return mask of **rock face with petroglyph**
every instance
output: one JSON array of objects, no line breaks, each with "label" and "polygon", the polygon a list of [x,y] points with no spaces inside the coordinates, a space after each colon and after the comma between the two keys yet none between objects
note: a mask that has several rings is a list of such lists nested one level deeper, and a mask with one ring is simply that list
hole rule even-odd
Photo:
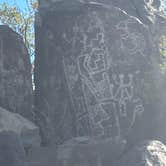
[{"label": "rock face with petroglyph", "polygon": [[[151,126],[153,114],[149,107],[151,101],[146,96],[146,89],[151,81],[145,82],[150,76],[154,54],[156,51],[153,45],[148,28],[137,19],[128,15],[123,11],[117,8],[96,3],[82,3],[78,2],[69,4],[64,1],[63,3],[56,3],[51,10],[40,8],[36,21],[36,43],[37,51],[35,75],[36,91],[36,113],[39,118],[38,123],[40,126],[43,139],[43,143],[53,143],[60,144],[64,141],[74,136],[90,136],[100,138],[110,138],[114,139],[116,137],[127,138],[129,134],[135,135],[131,131],[135,130],[135,126],[139,128],[141,137],[145,137],[143,132]],[[149,123],[147,125],[146,118],[148,118]],[[144,129],[141,126],[146,125]]]},{"label": "rock face with petroglyph", "polygon": [[32,119],[32,88],[31,71],[30,58],[28,54],[28,52],[20,36],[9,28],[9,27],[0,25],[0,30],[0,106],[1,106],[12,112],[16,112],[30,119]]}]

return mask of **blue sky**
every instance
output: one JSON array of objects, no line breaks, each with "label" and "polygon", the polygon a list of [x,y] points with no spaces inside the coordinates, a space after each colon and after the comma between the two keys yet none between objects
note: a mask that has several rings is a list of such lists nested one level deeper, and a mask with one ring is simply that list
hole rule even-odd
[{"label": "blue sky", "polygon": [[[0,5],[4,2],[5,2],[10,5],[12,6],[15,5],[13,6],[18,6],[18,7],[22,12],[27,13],[29,12],[28,5],[26,1],[27,0],[0,0]],[[31,62],[35,61],[34,60],[34,55],[31,55]]]},{"label": "blue sky", "polygon": [[26,0],[0,0],[0,4],[2,4],[4,2],[9,3],[7,4],[18,6],[20,10],[25,11],[23,12],[28,12],[28,9]]}]

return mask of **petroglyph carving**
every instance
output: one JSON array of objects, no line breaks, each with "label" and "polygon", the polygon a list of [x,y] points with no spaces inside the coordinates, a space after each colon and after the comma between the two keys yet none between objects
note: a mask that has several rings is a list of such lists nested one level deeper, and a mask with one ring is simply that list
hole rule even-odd
[{"label": "petroglyph carving", "polygon": [[[123,100],[131,100],[133,96],[133,75],[131,74],[128,75],[128,82],[125,83],[124,78],[126,77],[122,74],[118,75],[117,77],[117,75],[113,75],[113,79],[115,83],[115,85],[118,85],[118,88],[116,92],[115,91],[114,100],[120,101]],[[119,82],[118,80],[119,77]]]},{"label": "petroglyph carving", "polygon": [[[112,134],[120,136],[121,130],[120,118],[124,118],[129,119],[128,114],[130,114],[130,122],[127,131],[130,130],[135,122],[136,117],[138,113],[142,113],[144,109],[143,105],[140,99],[135,100],[134,87],[134,79],[135,75],[129,72],[124,74],[122,70],[119,74],[109,71],[116,71],[112,70],[114,66],[110,64],[110,58],[111,56],[107,49],[105,38],[105,31],[101,20],[97,16],[95,12],[94,12],[89,21],[89,25],[86,27],[79,27],[77,24],[74,29],[75,35],[74,41],[69,41],[76,44],[77,42],[83,43],[82,48],[80,54],[73,60],[72,64],[68,61],[64,61],[65,70],[71,96],[71,99],[76,110],[76,115],[78,123],[82,123],[82,120],[89,119],[90,131],[92,135],[97,136],[112,136]],[[119,23],[116,25],[117,31],[120,31],[120,37],[121,48],[123,48],[133,55],[139,52],[144,56],[144,52],[145,42],[143,36],[137,32],[131,32],[130,27],[131,25],[136,24],[131,20],[126,20]],[[81,88],[80,93],[75,93],[75,89],[79,83]],[[129,108],[128,107],[129,104],[132,104],[133,109],[128,112]],[[126,45],[127,42],[133,44],[131,45]],[[84,125],[79,125],[78,125],[80,129]],[[78,41],[77,36],[81,36]],[[89,101],[93,99],[93,103]],[[81,94],[83,97],[80,98]]]},{"label": "petroglyph carving", "polygon": [[137,53],[138,51],[142,56],[146,56],[144,54],[145,42],[144,38],[142,34],[138,32],[134,32],[132,29],[132,26],[134,26],[135,22],[132,22],[134,21],[129,19],[124,21],[119,22],[116,26],[116,28],[120,33],[120,47],[124,52],[124,50],[126,51],[127,49],[128,53],[129,53],[133,55]]}]

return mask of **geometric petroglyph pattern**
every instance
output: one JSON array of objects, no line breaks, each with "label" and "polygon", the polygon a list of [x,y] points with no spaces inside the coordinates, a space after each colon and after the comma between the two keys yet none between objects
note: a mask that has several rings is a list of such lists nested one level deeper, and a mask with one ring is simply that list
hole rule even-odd
[{"label": "geometric petroglyph pattern", "polygon": [[[144,107],[140,98],[134,95],[134,79],[135,75],[130,72],[123,74],[123,70],[121,73],[115,73],[111,72],[112,68],[110,61],[112,55],[108,50],[105,38],[105,30],[101,19],[96,15],[98,14],[94,12],[89,16],[88,25],[84,26],[75,25],[74,30],[75,32],[74,43],[82,42],[82,46],[80,50],[80,54],[73,58],[69,57],[68,60],[64,59],[64,65],[68,87],[70,91],[70,95],[73,105],[75,109],[76,115],[78,122],[78,135],[83,135],[88,132],[92,136],[107,136],[111,137],[113,135],[120,136],[122,128],[121,119],[129,120],[129,123],[126,128],[126,131],[130,130],[135,121],[138,112],[141,113],[144,111]],[[137,32],[130,32],[129,26],[133,24],[131,20],[127,20],[118,23],[116,27],[117,31],[120,31],[120,48],[127,50],[131,54],[135,55],[138,51],[143,56],[145,56],[143,52],[145,46],[145,42],[142,34]],[[129,112],[133,116],[128,117],[129,105],[132,105],[132,111]],[[78,36],[82,36],[79,39]],[[125,44],[129,42],[129,45]]]}]

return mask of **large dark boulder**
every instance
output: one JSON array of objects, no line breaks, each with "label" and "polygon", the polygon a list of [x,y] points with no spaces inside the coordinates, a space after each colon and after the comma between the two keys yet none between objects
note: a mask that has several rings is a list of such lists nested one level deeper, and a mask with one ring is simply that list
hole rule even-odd
[{"label": "large dark boulder", "polygon": [[31,70],[30,57],[23,41],[20,35],[13,31],[7,26],[1,25],[0,28],[0,93],[0,106],[12,112],[16,112],[29,119],[32,119],[32,85]]},{"label": "large dark boulder", "polygon": [[40,8],[39,12],[36,17],[36,51],[35,74],[36,94],[35,99],[37,122],[40,126],[43,143],[47,144],[51,143],[60,144],[74,136],[87,136],[107,138],[123,137],[133,142],[147,138],[151,139],[153,136],[155,119],[158,114],[156,111],[160,98],[156,85],[156,74],[159,70],[157,63],[157,58],[159,55],[158,50],[153,41],[150,29],[135,17],[129,15],[121,9],[115,7],[97,3],[82,3],[78,1],[67,2],[66,0],[61,2],[57,2],[53,5],[49,7]]},{"label": "large dark boulder", "polygon": [[[55,2],[59,2],[61,3],[66,2],[68,1],[69,3],[76,2],[81,2],[86,4],[89,3],[96,3],[94,2],[101,3],[107,5],[113,5],[123,10],[129,14],[130,15],[136,17],[144,23],[147,24],[152,24],[155,20],[156,14],[159,12],[163,12],[164,8],[163,2],[160,0],[124,0],[126,1],[122,0],[69,0],[71,1],[65,0],[39,0],[39,6],[42,8],[47,7],[51,7]],[[70,8],[70,6],[67,7]]]}]

